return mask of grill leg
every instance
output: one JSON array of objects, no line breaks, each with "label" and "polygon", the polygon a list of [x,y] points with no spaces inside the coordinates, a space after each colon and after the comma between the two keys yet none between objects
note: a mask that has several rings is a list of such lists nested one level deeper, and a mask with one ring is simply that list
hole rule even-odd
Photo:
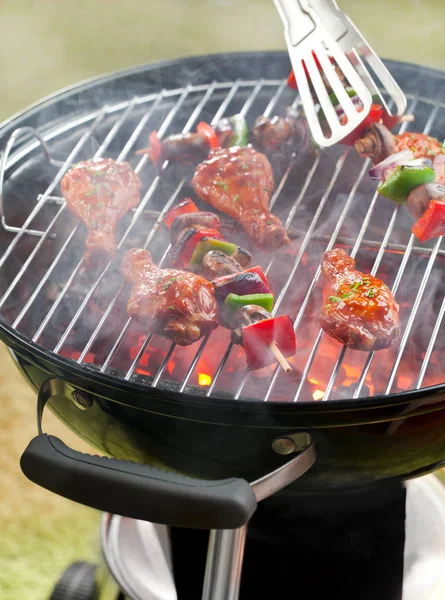
[{"label": "grill leg", "polygon": [[213,530],[210,534],[203,589],[202,600],[238,600],[240,587],[242,566],[246,537],[247,525],[241,528],[233,530]]}]

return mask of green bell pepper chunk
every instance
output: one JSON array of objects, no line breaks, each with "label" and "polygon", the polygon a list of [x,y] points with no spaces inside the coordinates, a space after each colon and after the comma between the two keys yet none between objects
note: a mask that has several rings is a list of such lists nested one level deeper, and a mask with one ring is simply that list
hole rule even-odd
[{"label": "green bell pepper chunk", "polygon": [[417,167],[404,165],[396,167],[394,171],[389,175],[387,179],[378,186],[378,192],[384,196],[399,204],[405,204],[409,193],[415,188],[423,184],[431,183],[435,181],[435,170],[427,166]]},{"label": "green bell pepper chunk", "polygon": [[[340,104],[338,99],[335,93],[333,91],[329,96],[329,98],[334,106],[336,106]],[[350,87],[346,87],[345,90],[350,98],[351,98],[357,95],[354,89]],[[381,100],[379,96],[377,95],[373,95],[372,98],[372,102],[375,104],[381,104]]]},{"label": "green bell pepper chunk", "polygon": [[274,298],[272,294],[256,294],[244,295],[242,296],[231,293],[226,298],[224,303],[227,308],[231,313],[236,311],[246,305],[251,305],[260,306],[266,310],[270,313],[273,307]]},{"label": "green bell pepper chunk", "polygon": [[236,114],[229,118],[229,120],[232,126],[234,134],[233,135],[228,146],[228,147],[237,146],[246,146],[248,143],[248,129],[246,121],[244,117],[240,114]]},{"label": "green bell pepper chunk", "polygon": [[204,240],[199,242],[198,242],[190,260],[188,265],[197,265],[201,263],[203,258],[207,252],[213,250],[217,250],[229,256],[235,253],[238,247],[237,245],[217,239],[208,238]]}]

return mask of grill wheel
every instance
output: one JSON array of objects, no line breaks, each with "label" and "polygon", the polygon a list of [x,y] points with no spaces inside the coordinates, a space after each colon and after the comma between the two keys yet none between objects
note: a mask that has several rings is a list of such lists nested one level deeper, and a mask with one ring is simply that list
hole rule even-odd
[{"label": "grill wheel", "polygon": [[66,569],[57,583],[49,599],[50,600],[95,600],[96,596],[96,566],[89,563],[79,561],[72,564]]}]

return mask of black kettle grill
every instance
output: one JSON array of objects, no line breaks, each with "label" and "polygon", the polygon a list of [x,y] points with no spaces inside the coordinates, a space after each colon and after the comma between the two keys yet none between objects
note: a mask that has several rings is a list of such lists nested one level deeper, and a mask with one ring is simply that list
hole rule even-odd
[{"label": "black kettle grill", "polygon": [[[29,445],[20,462],[27,477],[55,493],[107,512],[177,527],[214,530],[206,590],[216,581],[216,558],[222,549],[232,548],[224,573],[239,573],[230,585],[237,589],[246,522],[258,543],[289,525],[327,515],[344,531],[344,515],[399,503],[398,518],[381,519],[381,523],[395,522],[397,544],[403,546],[404,495],[402,481],[439,469],[445,459],[445,388],[443,381],[444,252],[441,238],[420,246],[410,234],[411,222],[408,212],[379,197],[367,175],[369,165],[352,150],[341,146],[322,152],[277,157],[274,166],[276,185],[271,204],[294,240],[288,253],[255,254],[270,278],[280,313],[293,315],[299,345],[290,379],[277,367],[261,373],[248,372],[242,353],[219,329],[190,348],[181,348],[138,327],[125,313],[128,291],[118,274],[119,258],[130,247],[147,247],[160,265],[168,259],[169,245],[161,218],[178,199],[192,194],[188,169],[166,162],[159,171],[134,151],[145,146],[152,129],[160,136],[193,129],[199,120],[214,122],[226,115],[242,112],[251,124],[258,115],[281,114],[299,99],[285,84],[290,65],[285,54],[272,52],[205,56],[159,63],[95,79],[56,94],[5,122],[0,131],[2,154],[0,181],[2,226],[0,232],[0,337],[10,348],[15,362],[38,393],[39,434]],[[354,254],[360,269],[381,277],[393,290],[401,306],[402,335],[390,350],[368,354],[343,349],[318,330],[317,314],[323,287],[318,267],[324,250],[341,246]],[[94,274],[83,267],[84,230],[68,212],[58,186],[63,175],[74,162],[92,157],[107,156],[130,162],[143,181],[142,203],[120,225],[119,257]],[[406,93],[416,123],[401,126],[445,138],[444,74],[404,63],[386,63]],[[40,422],[45,403],[88,443],[112,458],[91,457],[69,449],[61,441],[42,432]],[[222,224],[233,239],[245,242],[241,230],[228,220]],[[207,598],[226,598],[227,586]],[[400,551],[393,572],[400,572]]]}]

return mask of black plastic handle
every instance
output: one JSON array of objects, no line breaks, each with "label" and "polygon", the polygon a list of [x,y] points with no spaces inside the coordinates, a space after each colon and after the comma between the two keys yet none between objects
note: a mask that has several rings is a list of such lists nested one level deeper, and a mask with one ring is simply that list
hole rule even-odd
[{"label": "black plastic handle", "polygon": [[234,529],[246,524],[256,509],[257,503],[254,493],[247,481],[235,478],[213,481],[190,478],[142,464],[110,458],[89,455],[71,449],[56,437],[42,433],[31,441],[21,458],[21,468],[26,477],[35,483],[66,498],[105,512],[172,526],[209,529]]}]

